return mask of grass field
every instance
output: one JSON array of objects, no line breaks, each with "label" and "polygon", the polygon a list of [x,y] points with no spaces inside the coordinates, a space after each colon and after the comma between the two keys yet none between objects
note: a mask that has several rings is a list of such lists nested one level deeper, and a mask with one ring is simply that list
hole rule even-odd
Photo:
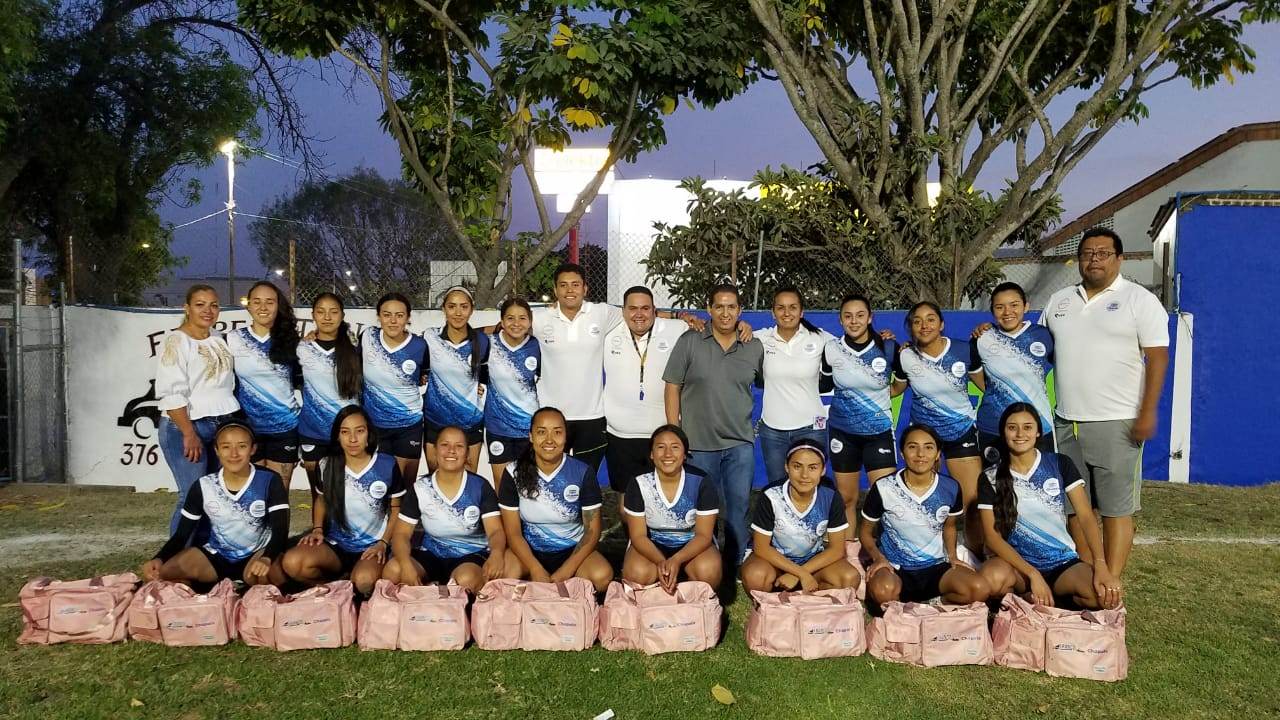
[{"label": "grass field", "polygon": [[[622,720],[704,717],[801,718],[1229,718],[1240,720],[1280,715],[1280,484],[1251,490],[1148,484],[1145,488],[1140,545],[1126,574],[1131,670],[1128,681],[1110,685],[990,667],[922,669],[890,665],[865,657],[811,662],[757,657],[747,650],[742,635],[748,604],[739,596],[729,609],[730,625],[722,645],[709,653],[650,656],[593,649],[580,653],[494,653],[470,649],[455,653],[362,652],[357,649],[284,653],[235,645],[219,648],[174,649],[139,643],[104,646],[17,647],[20,614],[13,600],[25,579],[42,574],[71,578],[132,568],[158,548],[174,495],[55,487],[0,488],[0,602],[0,709],[0,718],[407,718],[412,717],[589,719],[609,708]],[[730,707],[717,704],[709,691],[716,683],[731,689],[738,701]],[[302,511],[296,512],[294,527],[305,527]]]}]

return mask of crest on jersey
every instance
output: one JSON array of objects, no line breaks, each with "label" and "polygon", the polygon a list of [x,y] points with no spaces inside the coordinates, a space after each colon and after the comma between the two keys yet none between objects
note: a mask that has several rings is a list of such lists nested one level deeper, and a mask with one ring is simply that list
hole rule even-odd
[{"label": "crest on jersey", "polygon": [[538,358],[531,356],[525,359],[524,364],[525,368],[530,371],[536,370],[538,365]]},{"label": "crest on jersey", "polygon": [[413,360],[405,360],[401,365],[402,372],[407,375],[412,375],[417,368],[417,363]]},{"label": "crest on jersey", "polygon": [[871,364],[872,370],[878,373],[883,372],[887,369],[887,362],[885,358],[877,357],[872,360]]},{"label": "crest on jersey", "polygon": [[935,518],[937,522],[941,523],[945,522],[950,510],[950,507],[945,505],[939,507],[935,512]]},{"label": "crest on jersey", "polygon": [[1044,357],[1047,352],[1046,346],[1042,343],[1037,341],[1030,344],[1029,351],[1034,357]]},{"label": "crest on jersey", "polygon": [[812,354],[816,352],[818,348],[817,344],[813,342],[809,342],[804,345],[804,352],[808,354]]},{"label": "crest on jersey", "polygon": [[1070,307],[1071,301],[1069,298],[1065,298],[1060,301],[1056,307],[1056,310],[1062,311],[1067,309]]},{"label": "crest on jersey", "polygon": [[369,495],[375,499],[382,499],[388,493],[388,486],[384,481],[376,480],[369,485]]},{"label": "crest on jersey", "polygon": [[843,445],[842,441],[836,438],[832,438],[829,443],[830,449],[833,454],[839,454],[843,449]]},{"label": "crest on jersey", "polygon": [[566,502],[574,502],[578,501],[580,494],[579,486],[575,485],[567,485],[563,492],[563,497]]},{"label": "crest on jersey", "polygon": [[828,521],[824,519],[817,524],[816,531],[817,535],[822,535],[826,533],[828,526]]},{"label": "crest on jersey", "polygon": [[696,522],[696,518],[697,514],[695,509],[691,509],[686,512],[684,519],[686,524],[692,525]]},{"label": "crest on jersey", "polygon": [[1120,303],[1113,301],[1106,306],[1106,310],[1110,312],[1116,311],[1120,309]]},{"label": "crest on jersey", "polygon": [[504,452],[505,448],[504,444],[500,441],[494,440],[489,445],[489,452],[490,456],[499,456]]},{"label": "crest on jersey", "polygon": [[1042,489],[1045,494],[1051,497],[1057,496],[1060,492],[1060,481],[1056,478],[1050,478],[1045,481],[1042,486]]},{"label": "crest on jersey", "polygon": [[259,518],[265,516],[266,512],[266,503],[262,500],[254,500],[249,507],[249,512],[252,517]]},{"label": "crest on jersey", "polygon": [[951,365],[951,372],[955,377],[960,378],[965,375],[965,364],[961,361],[957,361]]},{"label": "crest on jersey", "polygon": [[480,519],[481,513],[478,506],[472,505],[466,508],[463,513],[463,519],[469,523],[474,523]]}]

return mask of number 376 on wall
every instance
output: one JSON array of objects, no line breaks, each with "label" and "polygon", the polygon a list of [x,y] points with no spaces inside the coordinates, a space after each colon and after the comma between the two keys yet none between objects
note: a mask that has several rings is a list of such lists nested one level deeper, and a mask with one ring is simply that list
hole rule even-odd
[{"label": "number 376 on wall", "polygon": [[157,444],[135,443],[122,443],[121,465],[144,465],[155,466],[159,461],[159,450]]}]

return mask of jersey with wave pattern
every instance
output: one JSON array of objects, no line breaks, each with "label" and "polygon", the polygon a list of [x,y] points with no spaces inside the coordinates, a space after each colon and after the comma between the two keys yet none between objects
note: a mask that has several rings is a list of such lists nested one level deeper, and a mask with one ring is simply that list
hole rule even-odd
[{"label": "jersey with wave pattern", "polygon": [[271,538],[271,530],[268,518],[271,504],[272,483],[282,483],[278,474],[264,468],[253,467],[248,482],[238,493],[231,493],[224,484],[221,471],[200,478],[204,514],[208,519],[210,532],[204,548],[233,562],[246,559],[266,547]]},{"label": "jersey with wave pattern", "polygon": [[497,516],[499,512],[495,493],[486,479],[467,471],[456,497],[449,498],[442,492],[433,474],[420,477],[411,489],[413,508],[408,508],[410,514],[417,513],[423,531],[418,547],[440,558],[457,558],[472,554],[487,554],[491,550],[483,524],[485,518]]},{"label": "jersey with wave pattern", "polygon": [[499,334],[491,340],[487,366],[487,388],[484,411],[484,425],[491,434],[502,437],[526,437],[529,432],[533,414],[539,406],[537,384],[542,362],[540,344],[532,335],[526,337],[523,343],[513,348],[508,346]]},{"label": "jersey with wave pattern", "polygon": [[234,359],[234,370],[236,377],[236,396],[255,433],[267,435],[285,433],[293,430],[298,426],[300,407],[293,389],[293,369],[288,365],[275,364],[268,355],[274,341],[269,337],[262,339],[254,335],[249,327],[241,327],[229,333],[226,337],[228,347]]},{"label": "jersey with wave pattern", "polygon": [[943,539],[943,530],[947,517],[962,515],[963,507],[958,483],[950,477],[937,475],[929,492],[924,498],[918,498],[907,488],[903,479],[903,470],[890,477],[882,479],[873,484],[864,503],[864,516],[880,522],[882,531],[879,540],[879,548],[887,560],[894,566],[909,570],[919,570],[949,561]]},{"label": "jersey with wave pattern", "polygon": [[[1078,557],[1075,545],[1067,528],[1065,501],[1068,491],[1084,482],[1070,458],[1057,453],[1040,453],[1036,464],[1027,476],[1013,475],[1013,484],[1017,501],[1017,523],[1006,540],[1023,559],[1039,570],[1046,570],[1063,564]],[[994,505],[994,479],[997,468],[990,468],[979,486],[979,507]]]},{"label": "jersey with wave pattern", "polygon": [[[326,538],[336,546],[347,552],[362,552],[384,537],[387,527],[391,498],[401,497],[404,493],[400,480],[395,458],[389,454],[375,453],[369,465],[357,473],[348,466],[345,470],[344,506],[347,528],[340,528],[330,515],[327,523]],[[322,477],[329,458],[320,460]]]},{"label": "jersey with wave pattern", "polygon": [[716,514],[718,506],[718,495],[712,483],[708,482],[703,474],[686,468],[682,473],[674,502],[669,503],[661,488],[661,482],[656,472],[649,472],[638,476],[628,485],[624,502],[627,514],[644,517],[649,536],[654,543],[667,548],[681,548],[693,538],[698,515]]},{"label": "jersey with wave pattern", "polygon": [[1048,374],[1053,368],[1054,341],[1048,329],[1025,321],[1023,327],[1013,334],[1007,334],[999,328],[993,328],[979,337],[974,344],[983,368],[985,380],[985,391],[977,412],[977,426],[982,432],[999,435],[999,420],[1004,410],[1015,402],[1026,402],[1035,407],[1045,435],[1053,432],[1053,409],[1050,403],[1046,382]]},{"label": "jersey with wave pattern", "polygon": [[824,348],[824,371],[831,375],[834,387],[829,416],[829,425],[844,432],[857,435],[876,435],[892,430],[892,412],[890,388],[892,377],[894,344],[886,340],[883,351],[873,341],[860,351],[852,349],[845,338],[832,338]]},{"label": "jersey with wave pattern", "polygon": [[532,499],[517,492],[515,482],[509,475],[514,466],[509,466],[500,487],[499,500],[501,507],[519,511],[524,537],[532,549],[539,552],[557,552],[573,548],[584,536],[582,510],[601,507],[600,489],[593,470],[587,464],[566,455],[562,464],[549,478],[540,472],[537,491]]},{"label": "jersey with wave pattern", "polygon": [[314,341],[304,341],[299,343],[297,354],[302,373],[302,400],[298,429],[300,436],[315,439],[328,439],[337,413],[345,406],[359,403],[359,397],[343,397],[338,386],[334,349],[327,350]]},{"label": "jersey with wave pattern", "polygon": [[423,410],[422,392],[419,383],[426,357],[426,341],[410,332],[397,348],[389,348],[384,344],[381,328],[369,327],[361,335],[361,348],[363,363],[363,406],[374,426],[387,429],[406,427],[421,421]]},{"label": "jersey with wave pattern", "polygon": [[967,342],[948,339],[943,353],[935,358],[924,354],[914,347],[899,350],[896,372],[909,382],[912,393],[911,422],[932,426],[942,439],[949,441],[958,439],[974,426],[976,412],[968,392],[970,364],[970,350]]},{"label": "jersey with wave pattern", "polygon": [[488,351],[488,336],[477,332],[475,348],[468,339],[456,344],[443,337],[443,328],[433,328],[424,333],[428,354],[428,382],[425,397],[425,417],[428,423],[436,427],[455,426],[468,430],[479,428],[483,421],[483,411],[480,406],[479,389],[479,368],[473,375],[471,357],[474,351],[482,362]]},{"label": "jersey with wave pattern", "polygon": [[752,528],[764,532],[771,532],[771,543],[774,548],[793,562],[803,564],[826,548],[827,533],[847,528],[844,504],[837,491],[825,482],[817,486],[812,501],[803,513],[793,505],[789,493],[789,481],[767,487],[758,501]]}]

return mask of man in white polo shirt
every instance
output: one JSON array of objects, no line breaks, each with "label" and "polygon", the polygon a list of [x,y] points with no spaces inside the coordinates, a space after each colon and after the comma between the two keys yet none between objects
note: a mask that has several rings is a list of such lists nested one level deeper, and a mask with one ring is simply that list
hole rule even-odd
[{"label": "man in white polo shirt", "polygon": [[634,286],[625,292],[623,302],[624,323],[614,328],[605,337],[603,361],[605,377],[603,401],[607,427],[607,460],[610,488],[624,494],[627,485],[637,476],[651,469],[650,438],[655,429],[666,422],[664,400],[665,384],[663,376],[672,348],[688,327],[687,322],[656,317],[652,292],[645,286]]},{"label": "man in white polo shirt", "polygon": [[[1105,555],[1108,568],[1119,578],[1127,562],[1134,535],[1134,516],[1140,509],[1142,445],[1155,434],[1158,406],[1168,364],[1168,316],[1160,301],[1146,289],[1120,276],[1124,248],[1118,235],[1106,228],[1091,228],[1083,234],[1077,254],[1082,283],[1056,292],[1049,300],[1039,322],[1050,329],[1055,340],[1057,405],[1054,423],[1060,452],[1069,456],[1086,477],[1092,498],[1102,517]],[[1086,550],[1076,531],[1078,552]]]}]

